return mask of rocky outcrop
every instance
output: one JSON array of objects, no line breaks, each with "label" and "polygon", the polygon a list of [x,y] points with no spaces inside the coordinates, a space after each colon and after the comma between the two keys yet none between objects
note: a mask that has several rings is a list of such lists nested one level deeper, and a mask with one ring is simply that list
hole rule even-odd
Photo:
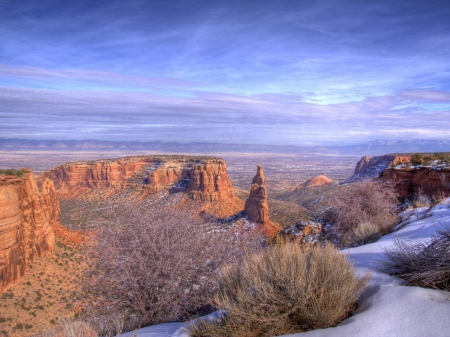
[{"label": "rocky outcrop", "polygon": [[194,200],[213,201],[222,201],[233,197],[233,189],[227,173],[225,161],[221,158],[211,157],[171,156],[137,156],[124,158],[72,163],[65,164],[46,172],[44,176],[52,180],[62,197],[74,195],[83,190],[103,188],[126,189],[132,189],[149,194],[153,194],[168,188],[182,189],[189,193]]},{"label": "rocky outcrop", "polygon": [[369,175],[377,175],[383,171],[387,168],[393,163],[409,162],[411,159],[411,155],[385,155],[383,156],[378,156],[372,157],[366,156],[362,157],[360,161],[357,164],[355,168],[354,174]]},{"label": "rocky outcrop", "polygon": [[0,175],[0,292],[21,279],[30,265],[36,257],[40,257],[53,252],[55,245],[55,239],[51,225],[59,221],[59,205],[51,181],[45,180],[42,187],[42,192],[39,191],[31,170],[22,170],[20,176],[10,175]]},{"label": "rocky outcrop", "polygon": [[354,181],[361,179],[368,179],[377,177],[386,169],[392,164],[395,164],[399,162],[409,162],[411,159],[411,155],[386,155],[382,156],[377,156],[373,157],[367,156],[362,157],[360,161],[356,165],[355,169],[354,174],[349,180],[349,182]]},{"label": "rocky outcrop", "polygon": [[312,221],[302,221],[291,225],[282,230],[280,233],[281,236],[286,237],[292,238],[300,242],[305,243],[319,243],[321,239],[322,231],[322,225],[320,222]]},{"label": "rocky outcrop", "polygon": [[257,173],[254,177],[251,184],[249,197],[245,204],[245,211],[252,221],[256,223],[262,224],[269,223],[269,212],[267,199],[267,195],[265,185],[265,179],[262,166],[258,164],[257,169]]},{"label": "rocky outcrop", "polygon": [[318,175],[308,180],[304,183],[299,186],[300,187],[307,187],[320,186],[328,184],[333,182],[333,180],[323,175]]},{"label": "rocky outcrop", "polygon": [[426,167],[422,167],[409,168],[390,168],[385,170],[382,175],[382,179],[390,182],[394,184],[396,190],[401,198],[410,198],[422,194],[432,197],[441,197],[450,195],[450,167],[440,168]]}]

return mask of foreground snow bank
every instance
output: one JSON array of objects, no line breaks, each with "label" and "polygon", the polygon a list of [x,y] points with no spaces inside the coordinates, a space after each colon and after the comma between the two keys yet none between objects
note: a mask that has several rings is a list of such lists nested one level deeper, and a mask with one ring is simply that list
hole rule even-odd
[{"label": "foreground snow bank", "polygon": [[[435,233],[438,226],[446,224],[450,225],[450,197],[429,211],[411,212],[401,214],[404,226],[374,243],[347,250],[343,252],[348,254],[356,269],[362,275],[367,271],[372,274],[372,279],[361,294],[358,309],[354,311],[352,317],[345,320],[336,327],[305,332],[285,336],[317,337],[328,336],[362,336],[367,337],[406,336],[410,337],[437,336],[450,336],[450,296],[449,292],[414,287],[404,286],[400,279],[377,271],[379,263],[384,257],[384,250],[395,247],[395,238],[411,238],[426,241]],[[188,337],[186,329],[189,323],[171,323],[152,326],[120,335],[130,337],[134,336],[143,337]],[[215,319],[217,314],[208,315],[208,319]]]}]

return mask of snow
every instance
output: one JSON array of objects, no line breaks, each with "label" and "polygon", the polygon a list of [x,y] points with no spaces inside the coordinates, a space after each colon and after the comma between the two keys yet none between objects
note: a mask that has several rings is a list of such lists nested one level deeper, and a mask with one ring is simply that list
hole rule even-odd
[{"label": "snow", "polygon": [[[361,276],[368,271],[372,274],[371,280],[362,292],[358,307],[349,318],[345,320],[335,327],[288,335],[284,337],[326,337],[353,336],[370,337],[405,336],[412,337],[435,336],[450,336],[450,296],[449,292],[402,285],[401,279],[377,271],[379,263],[384,257],[384,251],[395,246],[395,238],[406,238],[427,241],[435,233],[439,226],[450,223],[450,197],[428,211],[422,209],[404,211],[401,215],[403,227],[399,226],[397,231],[385,236],[375,243],[345,250],[358,272]],[[140,337],[189,337],[185,329],[189,322],[157,325],[148,327],[121,335],[131,337],[135,334]],[[219,313],[208,315],[207,319],[216,319]]]}]

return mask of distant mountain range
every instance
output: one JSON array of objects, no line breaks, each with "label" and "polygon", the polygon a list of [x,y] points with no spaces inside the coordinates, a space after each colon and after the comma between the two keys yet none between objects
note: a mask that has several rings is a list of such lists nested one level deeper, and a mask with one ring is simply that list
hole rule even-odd
[{"label": "distant mountain range", "polygon": [[154,142],[140,142],[136,141],[130,142],[122,142],[91,140],[31,140],[12,138],[0,138],[0,149],[12,151],[17,150],[46,150],[61,151],[68,150],[72,151],[83,150],[103,151],[114,150],[165,151],[173,153],[196,153],[235,152],[270,153],[324,154],[361,155],[381,155],[391,153],[438,152],[450,152],[450,140],[413,139],[401,140],[389,140],[381,139],[369,142],[354,145],[340,146],[286,146],[264,145],[240,144],[207,143],[197,142],[185,143],[152,141]]}]

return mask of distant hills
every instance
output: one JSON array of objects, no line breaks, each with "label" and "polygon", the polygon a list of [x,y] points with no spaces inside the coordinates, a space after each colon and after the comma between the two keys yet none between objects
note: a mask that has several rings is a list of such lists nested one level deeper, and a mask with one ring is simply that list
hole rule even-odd
[{"label": "distant hills", "polygon": [[128,142],[124,141],[120,142],[110,141],[88,140],[31,140],[12,138],[0,138],[0,149],[12,151],[17,150],[43,150],[64,151],[91,150],[95,151],[122,150],[156,151],[176,153],[203,153],[230,152],[275,153],[316,154],[357,155],[381,155],[389,153],[437,152],[446,152],[450,151],[450,140],[413,139],[401,140],[391,140],[381,139],[355,145],[339,146],[284,146],[266,145],[209,143],[195,142],[185,143],[152,141],[154,142],[142,142],[136,141]]}]

